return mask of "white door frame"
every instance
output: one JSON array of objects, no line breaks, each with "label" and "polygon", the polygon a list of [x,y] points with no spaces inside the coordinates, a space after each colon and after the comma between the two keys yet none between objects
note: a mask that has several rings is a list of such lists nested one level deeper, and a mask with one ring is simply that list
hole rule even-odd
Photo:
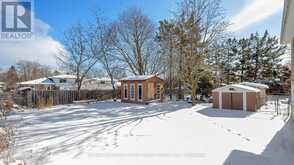
[{"label": "white door frame", "polygon": [[223,110],[222,103],[222,92],[221,91],[217,92],[219,93],[219,109],[222,110]]},{"label": "white door frame", "polygon": [[243,94],[243,111],[246,112],[247,112],[247,92],[244,91]]},{"label": "white door frame", "polygon": [[[161,83],[159,82],[156,83],[156,89],[155,89],[156,91],[155,92],[156,93],[156,96],[155,99],[161,99]],[[158,91],[158,88],[157,88],[159,84],[159,91]],[[157,95],[159,95],[159,98],[157,98]],[[158,93],[159,92],[159,93]]]},{"label": "white door frame", "polygon": [[[129,95],[128,88],[128,84],[126,83],[124,84],[123,95],[123,99],[126,100],[128,99],[128,93]],[[127,92],[126,93],[126,91],[127,91]],[[126,96],[126,97],[125,98],[125,96]]]},{"label": "white door frame", "polygon": [[[143,84],[142,83],[138,83],[137,86],[137,100],[141,102],[143,102]],[[139,99],[139,88],[141,85],[141,99]]]},{"label": "white door frame", "polygon": [[[135,88],[135,83],[131,83],[130,86],[130,91],[129,89],[130,93],[130,100],[134,101],[136,97]],[[134,91],[133,92],[133,99],[132,96],[132,86]]]}]

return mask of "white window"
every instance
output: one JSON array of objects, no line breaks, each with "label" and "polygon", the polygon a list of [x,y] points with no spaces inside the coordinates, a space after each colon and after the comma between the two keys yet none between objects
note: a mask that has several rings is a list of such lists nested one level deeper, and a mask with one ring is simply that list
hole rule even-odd
[{"label": "white window", "polygon": [[142,84],[138,84],[138,101],[143,101],[143,85]]},{"label": "white window", "polygon": [[158,83],[156,85],[156,99],[160,99],[161,95],[161,85],[162,84]]},{"label": "white window", "polygon": [[124,84],[124,98],[127,99],[128,99],[128,85],[126,84]]},{"label": "white window", "polygon": [[135,98],[135,86],[133,82],[131,85],[130,83],[130,97],[133,101]]}]

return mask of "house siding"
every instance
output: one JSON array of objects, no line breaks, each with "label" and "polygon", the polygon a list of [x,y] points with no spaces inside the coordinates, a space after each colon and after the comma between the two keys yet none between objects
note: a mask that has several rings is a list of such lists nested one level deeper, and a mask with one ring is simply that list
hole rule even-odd
[{"label": "house siding", "polygon": [[218,92],[214,92],[212,93],[213,97],[213,108],[219,108],[219,93]]},{"label": "house siding", "polygon": [[256,99],[257,93],[249,92],[246,94],[247,98],[247,111],[250,112],[255,112],[257,108],[256,101]]}]

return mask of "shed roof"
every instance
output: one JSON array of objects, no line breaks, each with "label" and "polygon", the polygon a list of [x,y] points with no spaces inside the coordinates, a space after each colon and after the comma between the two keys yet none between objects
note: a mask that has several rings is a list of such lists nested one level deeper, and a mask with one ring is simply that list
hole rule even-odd
[{"label": "shed roof", "polygon": [[[95,78],[92,78],[84,80],[84,82],[91,81],[111,81],[111,79],[107,77],[97,78],[99,77]],[[113,79],[113,81],[117,81],[117,79]]]},{"label": "shed roof", "polygon": [[135,80],[139,81],[146,80],[151,78],[156,77],[160,79],[163,79],[161,78],[156,75],[138,75],[136,76],[131,76],[124,78],[123,78],[119,81],[135,81]]},{"label": "shed roof", "polygon": [[238,84],[231,84],[233,85],[228,85],[223,87],[217,88],[213,90],[214,92],[225,91],[240,91],[244,92],[242,91],[251,92],[260,92],[260,90],[259,89],[244,85]]},{"label": "shed roof", "polygon": [[239,84],[248,86],[252,87],[261,89],[259,88],[268,89],[269,89],[269,86],[264,84],[259,83],[247,82],[243,82]]}]

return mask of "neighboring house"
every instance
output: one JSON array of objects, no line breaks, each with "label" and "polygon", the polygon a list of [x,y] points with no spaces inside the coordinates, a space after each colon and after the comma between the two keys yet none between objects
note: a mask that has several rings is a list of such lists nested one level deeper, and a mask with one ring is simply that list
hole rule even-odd
[{"label": "neighboring house", "polygon": [[237,84],[232,84],[234,85],[229,85],[215,89],[212,91],[213,99],[213,108],[217,108],[221,110],[224,109],[242,110],[245,111],[254,112],[258,110],[264,103],[262,99],[263,95],[260,89],[245,85]]},{"label": "neighboring house", "polygon": [[17,87],[19,91],[19,89],[24,89],[25,87],[29,87],[35,90],[52,90],[56,89],[55,83],[52,79],[48,78],[39,78],[41,79],[37,79],[23,82],[17,83]]},{"label": "neighboring house", "polygon": [[[286,44],[291,44],[291,71],[292,69],[291,78],[291,87],[292,85],[291,92],[291,98],[294,98],[294,57],[294,1],[292,0],[285,0],[284,5],[284,9],[282,26],[281,35],[281,43]],[[292,99],[291,104],[291,108],[293,111],[294,105],[294,99]],[[292,117],[294,120],[294,113],[292,113]]]},{"label": "neighboring house", "polygon": [[54,82],[57,88],[58,86],[59,90],[75,90],[77,89],[76,82],[76,76],[74,75],[58,75],[54,76],[48,78],[51,79],[54,81]]},{"label": "neighboring house", "polygon": [[6,88],[6,84],[4,82],[0,82],[0,92],[3,92]]},{"label": "neighboring house", "polygon": [[133,76],[121,79],[120,81],[121,83],[121,98],[122,102],[139,103],[147,104],[148,103],[155,100],[160,100],[161,102],[164,98],[164,80],[159,77],[155,75],[142,75],[140,76]]},{"label": "neighboring house", "polygon": [[[95,78],[87,79],[83,81],[82,88],[80,89],[87,90],[111,90],[113,89],[111,81],[112,80],[106,77],[104,78]],[[120,82],[117,81],[119,80],[114,80],[115,88],[121,87],[120,86]]]},{"label": "neighboring house", "polygon": [[34,90],[76,90],[76,85],[75,80],[76,82],[76,77],[72,75],[57,75],[59,76],[54,76],[47,78],[42,78],[28,81],[17,83],[18,90],[21,89],[26,89],[23,87],[29,87],[33,89]]}]

